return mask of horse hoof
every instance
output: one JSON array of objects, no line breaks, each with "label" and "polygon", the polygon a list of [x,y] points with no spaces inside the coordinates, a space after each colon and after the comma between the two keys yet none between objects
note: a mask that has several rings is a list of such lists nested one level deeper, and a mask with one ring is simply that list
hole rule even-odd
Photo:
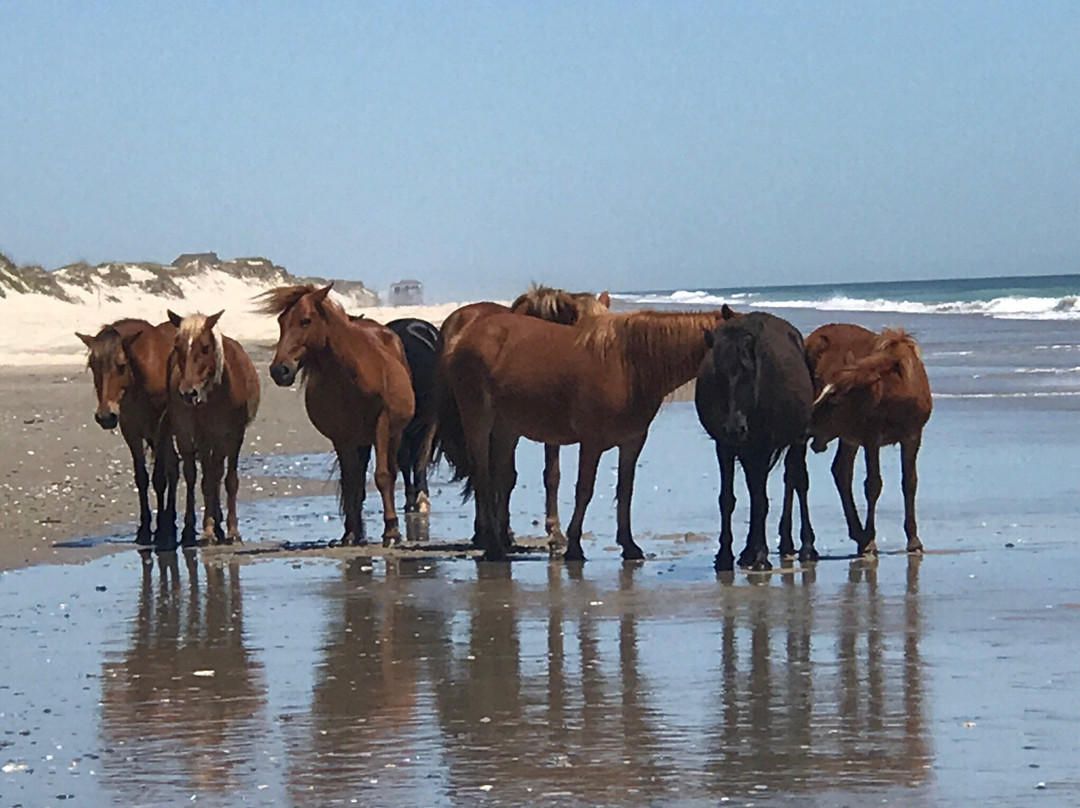
[{"label": "horse hoof", "polygon": [[418,497],[416,511],[421,514],[429,514],[431,509],[429,498],[426,493],[421,493]]},{"label": "horse hoof", "polygon": [[149,527],[140,527],[135,538],[135,544],[142,546],[150,546],[152,543],[152,536]]},{"label": "horse hoof", "polygon": [[622,559],[625,561],[637,561],[644,560],[645,557],[643,551],[636,544],[625,548],[624,547],[622,554]]},{"label": "horse hoof", "polygon": [[729,553],[728,554],[718,553],[714,562],[714,567],[717,571],[724,572],[730,572],[734,570],[734,555]]},{"label": "horse hoof", "polygon": [[876,543],[873,539],[868,542],[859,549],[859,555],[865,557],[876,557],[878,554],[878,550],[876,546]]},{"label": "horse hoof", "polygon": [[758,560],[750,567],[751,571],[760,572],[767,572],[773,570],[772,564],[767,560]]},{"label": "horse hoof", "polygon": [[583,562],[586,560],[583,551],[580,547],[570,547],[565,552],[563,557],[565,562]]},{"label": "horse hoof", "polygon": [[920,540],[916,538],[912,541],[909,541],[907,547],[907,552],[911,553],[924,554],[924,547]]},{"label": "horse hoof", "polygon": [[801,563],[814,563],[818,561],[820,557],[816,549],[811,548],[810,550],[804,549],[800,551],[798,558]]}]

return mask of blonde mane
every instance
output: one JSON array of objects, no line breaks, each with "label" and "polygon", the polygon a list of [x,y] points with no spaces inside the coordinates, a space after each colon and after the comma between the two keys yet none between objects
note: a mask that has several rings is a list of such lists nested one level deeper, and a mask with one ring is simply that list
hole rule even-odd
[{"label": "blonde mane", "polygon": [[[189,349],[194,339],[204,331],[208,317],[200,312],[185,316],[178,327],[178,338],[186,340]],[[215,367],[212,382],[215,387],[221,384],[225,368],[223,337],[216,323],[210,332],[215,358]]]},{"label": "blonde mane", "polygon": [[510,307],[514,313],[529,315],[552,322],[570,325],[574,324],[583,317],[592,317],[609,314],[608,307],[601,303],[596,296],[589,292],[573,293],[561,289],[540,285],[533,283],[527,291],[514,300]]},{"label": "blonde mane", "polygon": [[663,397],[684,383],[695,377],[707,350],[703,332],[713,330],[725,320],[720,311],[696,312],[664,312],[647,310],[615,314],[590,320],[579,326],[578,344],[593,352],[601,361],[622,361],[631,379],[633,396]]}]

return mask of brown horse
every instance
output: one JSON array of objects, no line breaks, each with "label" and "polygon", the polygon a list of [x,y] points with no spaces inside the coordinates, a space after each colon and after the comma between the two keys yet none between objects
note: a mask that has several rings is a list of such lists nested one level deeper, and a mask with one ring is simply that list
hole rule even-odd
[{"label": "brown horse", "polygon": [[[533,284],[529,290],[515,299],[510,308],[514,313],[528,315],[552,322],[572,325],[587,317],[603,316],[609,313],[610,297],[606,290],[595,296],[590,292],[572,293],[559,289]],[[560,447],[555,444],[545,444],[545,465],[543,477],[545,490],[545,531],[550,538],[556,541],[563,538],[558,511],[558,491],[561,477],[560,466]]]},{"label": "brown horse", "polygon": [[[202,490],[204,502],[203,539],[226,543],[240,540],[236,510],[238,483],[238,459],[247,426],[255,417],[260,399],[258,374],[250,359],[238,342],[220,334],[216,327],[224,311],[210,316],[194,314],[184,318],[169,310],[168,316],[177,330],[169,362],[171,399],[170,411],[186,484],[185,520],[181,540],[184,547],[196,544],[195,505],[196,456],[202,465]],[[220,494],[223,474],[225,483],[227,512],[224,531]]]},{"label": "brown horse", "polygon": [[384,517],[383,544],[401,541],[394,501],[394,486],[398,470],[397,459],[403,432],[415,412],[414,394],[401,340],[389,328],[367,319],[352,321],[339,305],[327,297],[333,284],[320,288],[310,285],[277,287],[261,295],[261,312],[278,315],[280,336],[269,372],[278,386],[291,386],[301,368],[304,372],[306,409],[313,426],[331,441],[337,454],[341,475],[341,507],[345,518],[343,544],[365,542],[362,514],[367,466],[373,445],[376,459],[375,482],[382,498]]},{"label": "brown horse", "polygon": [[110,430],[118,426],[131,454],[140,508],[140,520],[135,541],[140,545],[151,544],[151,515],[148,498],[150,479],[147,471],[145,454],[148,447],[153,454],[153,483],[157,504],[157,525],[153,537],[158,550],[172,550],[176,546],[175,501],[178,467],[167,416],[168,393],[167,365],[176,329],[168,322],[155,326],[145,320],[125,318],[105,326],[95,335],[76,334],[89,349],[88,364],[92,372],[98,403],[94,418],[102,428]]},{"label": "brown horse", "polygon": [[[551,287],[532,284],[529,290],[516,298],[510,307],[492,302],[481,302],[468,304],[452,312],[444,321],[440,329],[441,355],[445,356],[455,346],[459,334],[475,320],[488,315],[512,313],[526,315],[553,322],[571,325],[584,318],[607,314],[610,306],[610,297],[606,291],[596,295],[588,292],[574,293]],[[544,477],[545,493],[545,530],[554,541],[562,538],[558,509],[558,489],[560,480],[559,457],[559,446],[546,444]],[[448,381],[440,375],[445,370],[437,370],[437,381],[439,408],[448,407],[448,427],[458,423]],[[453,445],[464,447],[463,436],[459,434],[447,447],[440,444],[440,449],[453,451]],[[454,466],[458,465],[453,458],[448,458]],[[464,457],[457,460],[464,464]]]},{"label": "brown horse", "polygon": [[[859,554],[876,553],[875,508],[882,487],[879,455],[881,446],[900,443],[907,551],[916,553],[924,549],[917,533],[915,502],[917,483],[916,462],[924,429],[932,410],[931,390],[917,343],[902,330],[887,329],[878,334],[853,324],[828,324],[817,329],[806,338],[807,356],[814,369],[816,398],[810,428],[814,451],[823,451],[834,437],[840,441],[831,469],[840,496],[850,538],[856,542]],[[852,491],[855,458],[860,445],[864,451],[866,474],[864,488],[867,504],[865,525],[861,524]]]},{"label": "brown horse", "polygon": [[567,531],[567,560],[584,559],[580,541],[585,511],[592,495],[601,452],[618,445],[617,536],[624,560],[644,557],[631,535],[630,506],[636,461],[663,397],[695,376],[707,349],[703,334],[725,319],[723,312],[684,313],[647,311],[585,319],[573,328],[513,314],[494,314],[477,319],[462,332],[444,359],[460,429],[443,429],[444,440],[462,434],[464,444],[446,452],[460,476],[467,477],[475,494],[477,539],[488,559],[504,559],[509,543],[509,497],[515,481],[514,452],[520,436],[548,444],[581,444],[574,513]]}]

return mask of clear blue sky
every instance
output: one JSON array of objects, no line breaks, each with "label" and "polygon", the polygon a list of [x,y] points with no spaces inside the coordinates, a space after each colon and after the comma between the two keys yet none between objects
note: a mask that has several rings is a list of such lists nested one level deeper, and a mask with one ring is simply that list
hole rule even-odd
[{"label": "clear blue sky", "polygon": [[262,254],[300,274],[355,278],[381,289],[400,277],[418,277],[435,300],[512,294],[532,279],[573,288],[648,289],[1080,271],[1080,2],[877,3],[638,2],[238,3],[51,2],[0,0],[0,249],[16,261],[54,267],[77,260],[169,260],[182,251],[216,250],[222,257]]}]

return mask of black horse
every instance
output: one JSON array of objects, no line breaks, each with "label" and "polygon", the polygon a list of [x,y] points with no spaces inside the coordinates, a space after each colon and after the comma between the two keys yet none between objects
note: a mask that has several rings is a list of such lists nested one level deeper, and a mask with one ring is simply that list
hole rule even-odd
[{"label": "black horse", "polygon": [[434,393],[436,360],[438,356],[439,331],[432,323],[416,318],[400,318],[385,324],[401,338],[411,375],[415,401],[414,416],[405,429],[398,455],[398,464],[403,476],[406,496],[405,513],[429,512],[429,494],[424,443],[436,419],[436,405]]},{"label": "black horse", "polygon": [[[789,322],[766,313],[755,312],[730,320],[704,336],[710,349],[701,366],[694,397],[700,421],[715,442],[720,471],[720,499],[721,522],[720,547],[714,564],[718,570],[733,570],[731,518],[734,507],[734,461],[738,458],[746,476],[751,503],[750,527],[746,546],[739,558],[739,566],[760,570],[770,569],[765,529],[768,505],[766,484],[769,472],[786,450],[785,469],[788,496],[792,490],[799,495],[801,515],[801,562],[817,560],[807,505],[808,477],[806,467],[807,432],[814,398],[812,376],[805,355],[802,336]],[[780,551],[783,556],[794,556],[789,507],[780,525]]]}]

